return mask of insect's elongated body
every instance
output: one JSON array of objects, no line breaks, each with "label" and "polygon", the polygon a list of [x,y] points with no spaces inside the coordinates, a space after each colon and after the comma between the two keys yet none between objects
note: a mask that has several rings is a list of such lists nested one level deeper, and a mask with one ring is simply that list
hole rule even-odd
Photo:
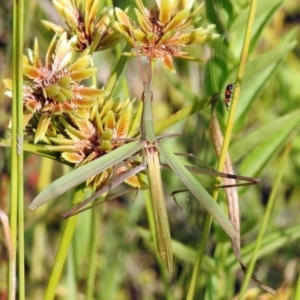
[{"label": "insect's elongated body", "polygon": [[[147,142],[147,146],[142,151],[143,162],[147,164],[147,172],[152,204],[153,214],[155,222],[155,237],[157,250],[167,270],[171,271],[173,267],[173,257],[169,224],[164,197],[162,181],[161,176],[159,154],[156,146],[160,143],[154,131],[152,109],[153,94],[150,87],[152,75],[151,64],[151,58],[149,58],[149,62],[147,78],[146,79],[142,71],[141,76],[143,80],[144,90],[142,94],[143,108],[141,124],[141,139]],[[140,70],[142,70],[141,63],[139,60]]]},{"label": "insect's elongated body", "polygon": [[[156,37],[161,35],[160,29],[159,16],[154,13],[150,15],[149,29],[152,26],[149,34],[150,38],[147,45],[142,48],[147,50],[146,56],[149,62],[147,72],[143,71],[142,63],[139,58],[142,53],[132,31],[133,25],[128,17],[119,11],[119,15],[123,20],[128,29],[139,63],[140,74],[144,88],[142,95],[143,108],[140,128],[141,136],[139,141],[132,141],[108,153],[96,160],[73,171],[76,176],[69,174],[52,186],[47,189],[48,195],[50,188],[57,188],[58,184],[60,185],[56,195],[60,194],[67,190],[65,186],[71,180],[70,188],[80,183],[87,179],[93,174],[104,171],[112,167],[114,168],[120,163],[134,161],[133,157],[141,156],[141,160],[132,165],[125,173],[112,176],[108,182],[92,196],[73,208],[62,216],[67,218],[85,210],[93,207],[98,204],[96,203],[86,207],[89,203],[93,201],[100,195],[107,192],[128,179],[142,171],[146,170],[151,194],[151,200],[155,232],[154,236],[158,253],[162,260],[164,265],[168,271],[172,271],[173,259],[173,255],[170,231],[164,196],[160,170],[162,166],[160,160],[164,161],[170,169],[174,171],[186,187],[205,208],[216,220],[228,235],[232,238],[236,236],[235,231],[227,216],[211,196],[192,174],[195,170],[184,165],[175,154],[162,144],[162,141],[166,136],[158,137],[154,130],[152,108],[153,95],[151,89],[152,67],[153,58],[157,58],[155,50],[161,50],[161,45]],[[34,200],[30,207],[34,209],[42,203],[47,202],[51,200],[51,195],[44,199],[42,194],[39,198]],[[233,85],[232,83],[227,89],[226,100],[230,101]],[[145,9],[140,4],[142,14]],[[94,170],[96,165],[97,171]],[[163,38],[160,42],[164,42]]]}]

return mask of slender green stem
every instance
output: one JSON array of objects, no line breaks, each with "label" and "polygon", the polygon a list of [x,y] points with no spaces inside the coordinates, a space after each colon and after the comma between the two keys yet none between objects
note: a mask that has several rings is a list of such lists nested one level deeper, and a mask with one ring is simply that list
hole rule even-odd
[{"label": "slender green stem", "polygon": [[74,261],[75,253],[74,247],[74,243],[71,243],[69,249],[66,261],[66,275],[65,279],[66,283],[66,286],[68,290],[68,294],[67,299],[77,300],[78,298],[77,286],[76,281],[76,269]]},{"label": "slender green stem", "polygon": [[[11,239],[12,247],[12,253],[10,253],[9,276],[8,299],[15,299],[16,295],[16,261],[17,235],[19,238],[19,259],[18,263],[19,267],[18,273],[19,273],[18,287],[19,293],[19,299],[25,299],[25,288],[24,265],[24,226],[23,187],[23,151],[22,147],[23,139],[23,98],[22,94],[23,76],[22,60],[23,50],[23,43],[24,17],[23,19],[24,4],[22,0],[13,3],[13,89],[12,118],[12,137],[11,160],[12,171],[11,178],[11,191],[10,214]],[[17,228],[17,218],[20,225]]]},{"label": "slender green stem", "polygon": [[207,240],[208,240],[210,228],[212,220],[212,217],[208,214],[207,213],[205,220],[205,222],[202,236],[200,244],[198,248],[196,260],[194,266],[192,275],[187,295],[186,299],[189,300],[193,300],[195,295],[195,292],[197,284],[197,279],[200,268],[201,265],[204,258]]},{"label": "slender green stem", "polygon": [[268,200],[266,209],[262,223],[260,226],[260,230],[252,253],[252,257],[240,292],[239,298],[240,300],[244,299],[244,295],[254,270],[255,263],[257,259],[258,255],[259,248],[261,247],[263,237],[265,233],[270,217],[272,210],[274,206],[276,195],[281,182],[285,166],[287,162],[289,154],[291,149],[292,143],[293,142],[289,141],[285,148],[281,161],[279,165],[277,175],[272,189],[271,194]]},{"label": "slender green stem", "polygon": [[[128,82],[124,76],[122,79],[122,85],[124,96],[128,98],[129,97],[129,93]],[[116,56],[120,59],[118,60],[122,60],[122,53],[121,44],[119,43],[117,43],[114,48],[116,52]],[[108,8],[109,7],[114,7],[113,1],[111,0],[106,0]],[[115,22],[115,16],[113,13],[112,18],[113,22]],[[116,77],[119,78],[119,77],[120,76]]]},{"label": "slender green stem", "polygon": [[23,57],[23,50],[24,28],[24,0],[17,1],[19,7],[17,15],[19,24],[18,29],[18,51],[17,55],[18,59],[18,69],[15,71],[18,71],[18,98],[17,121],[18,125],[17,129],[18,147],[18,247],[19,263],[18,261],[19,269],[19,300],[25,300],[25,275],[24,260],[25,256],[24,237],[24,188],[23,163],[24,159],[23,152],[23,63],[22,65]]},{"label": "slender green stem", "polygon": [[[43,275],[45,270],[44,262],[47,258],[47,245],[46,241],[47,237],[47,224],[44,222],[38,222],[34,228],[32,235],[32,247],[30,251],[31,257],[34,257],[31,262],[30,267],[30,278],[32,282],[39,282]],[[54,160],[52,160],[42,157],[40,163],[39,169],[39,173],[44,175],[38,177],[38,181],[36,191],[39,192],[48,186],[51,182],[51,178],[54,165]],[[45,216],[49,208],[47,204],[39,209],[36,213],[36,217],[40,217]]]},{"label": "slender green stem", "polygon": [[[257,3],[257,0],[252,0],[249,13],[245,36],[238,70],[236,83],[233,96],[234,101],[232,101],[230,112],[228,120],[224,137],[224,141],[223,143],[218,166],[218,171],[222,172],[224,168],[226,158],[233,129],[235,116],[238,104],[241,87],[246,65],[250,43],[252,30],[254,23],[255,16]],[[218,190],[215,190],[213,196],[216,200],[218,195]],[[219,181],[219,179],[216,180]]]},{"label": "slender green stem", "polygon": [[[77,223],[78,215],[67,219],[59,245],[53,266],[53,267],[48,284],[45,294],[44,300],[50,300],[54,299],[57,285],[59,281],[65,262],[71,241],[72,241],[73,236]],[[78,186],[74,195],[72,204],[74,205],[78,203],[82,202],[84,195],[83,187],[84,189],[84,184],[80,184],[82,185]]]},{"label": "slender green stem", "polygon": [[[238,103],[241,85],[244,74],[248,53],[251,37],[252,30],[254,22],[257,3],[257,0],[253,0],[251,3],[246,31],[237,76],[236,85],[234,91],[233,97],[234,101],[232,103],[225,134],[224,139],[218,165],[217,171],[222,172],[224,168],[226,157],[228,151],[229,145],[234,123],[234,120]],[[194,267],[191,281],[186,299],[190,300],[194,299],[194,296],[196,288],[196,281],[200,267],[202,263],[212,222],[212,215],[207,214],[204,225],[203,234],[198,250],[196,261]],[[212,196],[215,200],[217,199],[219,192],[218,188],[213,192]],[[219,185],[220,179],[216,177],[216,185]]]},{"label": "slender green stem", "polygon": [[[122,51],[121,49],[121,45],[118,43],[115,47],[116,55],[119,59],[118,58],[118,62],[109,79],[106,89],[110,92],[111,97],[114,92],[116,87],[117,81],[120,78],[126,64],[127,60],[126,56],[122,56],[122,52],[124,52],[128,51],[130,49],[129,45],[126,45],[124,50]],[[128,96],[129,94],[128,86],[127,81],[123,77],[122,84],[124,93]],[[112,0],[107,0],[107,5],[111,7],[114,7]],[[115,22],[115,19],[114,14],[112,17]]]},{"label": "slender green stem", "polygon": [[8,299],[14,300],[16,296],[15,294],[16,288],[16,258],[17,236],[17,220],[18,188],[17,190],[18,182],[18,167],[17,160],[18,162],[17,145],[17,103],[18,99],[17,92],[17,74],[15,71],[18,67],[16,52],[17,54],[17,36],[18,32],[17,25],[17,5],[14,1],[13,10],[13,38],[15,47],[13,47],[13,72],[12,76],[13,86],[12,111],[12,125],[11,132],[12,130],[11,153],[11,188],[10,193],[11,197],[10,206],[10,221],[11,243],[12,247],[10,255],[9,268],[9,272],[8,295]]},{"label": "slender green stem", "polygon": [[[117,83],[123,72],[127,61],[127,59],[125,56],[121,56],[118,60],[118,61],[114,69],[111,73],[110,77],[106,86],[106,90],[109,94],[109,96],[112,96],[116,88]],[[122,51],[125,52],[129,50],[130,48],[127,44]]]},{"label": "slender green stem", "polygon": [[93,210],[92,214],[91,223],[91,238],[89,252],[89,263],[87,280],[86,299],[89,300],[95,299],[94,298],[95,277],[96,273],[97,265],[95,262],[97,261],[97,247],[98,243],[97,242],[97,238],[99,230],[99,226],[100,222],[99,217],[100,207],[98,207]]}]

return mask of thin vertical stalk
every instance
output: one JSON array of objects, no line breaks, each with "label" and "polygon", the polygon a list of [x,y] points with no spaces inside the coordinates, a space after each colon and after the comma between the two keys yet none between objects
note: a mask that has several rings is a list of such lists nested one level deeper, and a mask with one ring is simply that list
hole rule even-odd
[{"label": "thin vertical stalk", "polygon": [[[250,4],[250,9],[248,19],[242,51],[238,70],[236,83],[233,95],[233,99],[227,124],[223,143],[217,170],[221,173],[223,171],[233,128],[235,116],[239,98],[241,85],[245,70],[248,53],[251,37],[252,30],[254,23],[255,16],[257,4],[257,0],[252,0]],[[203,260],[212,221],[212,215],[207,214],[204,225],[203,233],[198,250],[197,256],[193,271],[192,277],[187,296],[186,300],[193,300],[195,292],[198,273]],[[217,189],[213,192],[212,196],[216,201],[218,197],[219,190]],[[216,178],[216,185],[219,185],[220,178]]]},{"label": "thin vertical stalk", "polygon": [[16,51],[17,53],[17,36],[18,32],[17,27],[17,5],[14,1],[13,10],[13,34],[14,46],[12,50],[13,52],[13,71],[12,78],[13,86],[12,109],[12,122],[11,130],[12,134],[11,147],[11,180],[10,199],[11,197],[10,206],[10,225],[12,252],[11,250],[9,259],[8,286],[8,299],[12,300],[15,299],[16,283],[16,256],[17,234],[17,215],[18,193],[18,188],[17,190],[18,182],[18,167],[17,160],[18,162],[17,141],[17,103],[18,99],[17,90],[17,74],[15,71],[18,65],[17,60]]},{"label": "thin vertical stalk", "polygon": [[18,97],[17,122],[18,156],[18,251],[19,259],[18,263],[19,267],[19,300],[25,300],[25,275],[24,260],[25,256],[24,243],[24,184],[23,167],[24,163],[23,148],[23,85],[23,50],[24,28],[24,2],[21,0],[17,1],[19,7],[17,15],[19,24],[18,28],[19,32],[18,42],[18,50],[17,54],[18,60],[18,69],[15,71],[18,71]]},{"label": "thin vertical stalk", "polygon": [[[77,223],[78,215],[76,215],[67,219],[59,245],[57,252],[52,270],[50,277],[45,294],[44,300],[50,300],[54,299],[57,285],[60,279],[61,275],[65,262],[73,236]],[[72,204],[74,205],[79,203],[83,201],[84,193],[83,189],[86,184],[82,184],[77,187],[75,194],[74,193]]]},{"label": "thin vertical stalk", "polygon": [[286,146],[280,163],[278,169],[277,175],[270,196],[268,200],[266,209],[258,235],[257,240],[256,238],[255,246],[252,252],[252,256],[245,278],[242,285],[239,297],[240,300],[244,299],[244,295],[254,270],[255,263],[258,257],[258,252],[261,245],[262,241],[264,235],[270,218],[272,209],[273,209],[278,189],[280,185],[282,178],[285,166],[287,162],[291,148],[292,144],[291,139]]},{"label": "thin vertical stalk", "polygon": [[[44,262],[47,258],[47,245],[46,238],[47,240],[46,227],[46,222],[38,222],[34,228],[32,235],[32,246],[30,250],[31,257],[35,258],[31,260],[30,269],[30,278],[31,282],[36,282],[40,280],[44,273]],[[51,182],[51,177],[54,165],[54,160],[42,157],[39,164],[39,173],[44,175],[38,177],[38,181],[36,191],[39,192],[48,186]],[[38,210],[37,216],[42,216],[46,214],[48,209],[49,209],[47,203]]]},{"label": "thin vertical stalk", "polygon": [[87,278],[86,299],[90,300],[94,299],[95,277],[97,268],[97,245],[98,247],[97,239],[98,233],[100,229],[99,226],[100,222],[99,218],[100,214],[99,213],[100,207],[98,207],[93,210],[92,214],[91,223],[91,238],[89,252],[89,262]]},{"label": "thin vertical stalk", "polygon": [[77,300],[78,298],[77,286],[76,279],[76,273],[75,269],[76,269],[74,262],[74,255],[75,257],[74,250],[74,243],[71,243],[69,249],[66,261],[66,275],[65,279],[66,285],[67,291],[68,289],[67,299]]},{"label": "thin vertical stalk", "polygon": [[[121,61],[121,66],[123,63],[123,67],[124,69],[124,65],[127,60],[126,57],[122,56],[122,52],[123,52],[126,50],[122,51],[120,43],[117,43],[114,48],[116,52],[116,57],[118,57],[118,62],[117,67]],[[116,85],[118,79],[120,75],[120,73],[119,72],[119,76],[114,76],[117,75],[116,72],[113,72],[113,76],[109,79],[109,81],[107,85],[107,90],[112,92],[111,93],[110,96],[114,92]],[[122,80],[122,86],[125,97],[129,97],[129,94],[128,83],[125,77],[123,77]],[[113,8],[114,6],[113,1],[111,0],[106,0],[107,6]],[[115,16],[113,13],[112,18],[113,22],[115,22]],[[126,45],[126,49],[130,49],[128,45]],[[117,69],[113,70],[116,71],[117,71]]]},{"label": "thin vertical stalk", "polygon": [[[23,28],[24,30],[23,20],[24,2],[22,0],[13,2],[13,87],[12,116],[12,136],[11,159],[11,191],[10,214],[10,221],[12,248],[12,252],[10,257],[9,270],[9,276],[8,299],[15,299],[16,295],[16,262],[17,234],[19,237],[19,299],[25,299],[24,263],[24,241],[23,198],[23,151],[22,147],[23,137],[23,98],[22,94],[23,76],[22,60],[23,50]],[[17,225],[17,218],[19,223],[19,228]]]}]

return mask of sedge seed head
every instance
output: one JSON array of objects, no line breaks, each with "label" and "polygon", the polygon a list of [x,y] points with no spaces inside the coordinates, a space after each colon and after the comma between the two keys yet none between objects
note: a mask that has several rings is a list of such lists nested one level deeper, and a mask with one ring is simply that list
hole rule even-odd
[{"label": "sedge seed head", "polygon": [[[44,138],[48,130],[52,128],[52,123],[56,115],[69,114],[75,112],[82,116],[89,116],[89,110],[103,100],[106,93],[105,91],[90,87],[86,87],[80,83],[82,80],[86,79],[95,74],[96,68],[90,67],[90,56],[87,50],[79,55],[74,52],[74,39],[68,40],[66,32],[59,37],[55,36],[52,41],[48,49],[44,64],[40,56],[38,41],[35,41],[34,50],[28,50],[28,55],[23,58],[24,68],[23,102],[24,108],[24,128],[32,121],[31,125],[35,133],[34,138],[34,143],[36,143]],[[3,80],[8,90],[7,95],[12,96],[12,84],[11,80]]]},{"label": "sedge seed head", "polygon": [[68,0],[54,0],[53,4],[58,13],[66,24],[66,28],[57,25],[48,21],[42,21],[43,25],[60,35],[64,32],[67,32],[69,38],[76,37],[76,47],[77,51],[83,51],[88,48],[93,48],[94,51],[100,51],[114,46],[120,40],[120,34],[115,29],[112,24],[112,20],[113,10],[109,8],[103,8],[100,12],[100,0],[80,0],[76,1]]},{"label": "sedge seed head", "polygon": [[194,0],[156,0],[156,6],[151,9],[146,8],[143,4],[142,0],[135,0],[136,6],[135,11],[137,22],[133,22],[128,16],[126,12],[117,7],[115,11],[118,21],[115,25],[117,29],[131,46],[136,49],[135,55],[145,56],[149,58],[160,59],[167,70],[171,72],[176,72],[172,61],[174,57],[188,60],[203,61],[203,59],[189,56],[188,53],[181,50],[185,45],[204,43],[220,36],[212,33],[213,25],[206,26],[197,28],[191,31],[186,32],[183,30],[194,24],[200,19],[197,15],[202,5],[197,8],[196,10],[192,11]]}]

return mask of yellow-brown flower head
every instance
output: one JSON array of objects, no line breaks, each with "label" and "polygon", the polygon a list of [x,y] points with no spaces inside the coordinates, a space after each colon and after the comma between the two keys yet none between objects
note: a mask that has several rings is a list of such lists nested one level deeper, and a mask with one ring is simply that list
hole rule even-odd
[{"label": "yellow-brown flower head", "polygon": [[105,8],[99,13],[99,0],[80,0],[76,1],[68,0],[54,0],[53,5],[61,17],[65,22],[67,26],[67,29],[47,21],[41,21],[47,28],[52,30],[59,34],[67,32],[69,38],[76,36],[77,37],[76,48],[78,51],[82,51],[90,47],[95,51],[100,51],[113,46],[114,44],[118,42],[120,37],[119,33],[115,30],[111,24],[111,18],[113,13],[112,9]]},{"label": "yellow-brown flower head", "polygon": [[[132,128],[133,112],[133,101],[129,99],[125,101],[119,101],[115,99],[106,99],[102,105],[99,105],[89,119],[82,119],[72,115],[57,117],[57,128],[64,128],[55,136],[48,138],[52,145],[46,146],[49,150],[61,152],[61,158],[66,161],[77,166],[83,165],[91,161],[100,157],[124,144],[126,138],[132,137],[133,134],[136,133],[136,128]],[[87,180],[87,185],[96,190],[100,188],[113,176],[117,176],[122,173],[127,171],[133,166],[129,160],[120,165],[116,166]],[[125,182],[132,186],[142,188],[144,184],[137,176],[132,176]]]},{"label": "yellow-brown flower head", "polygon": [[131,20],[125,12],[116,7],[116,15],[119,22],[116,22],[115,26],[131,46],[137,49],[139,55],[161,59],[164,66],[171,72],[175,72],[172,60],[172,56],[188,60],[199,61],[203,61],[203,59],[196,58],[189,56],[187,52],[181,51],[181,47],[192,44],[204,43],[219,37],[219,35],[210,32],[216,25],[209,25],[201,27],[185,33],[181,31],[199,20],[196,16],[202,6],[200,6],[193,12],[191,12],[194,0],[156,0],[156,7],[150,10],[144,7],[142,0],[134,0],[138,9],[134,8],[137,19],[138,25]]},{"label": "yellow-brown flower head", "polygon": [[[35,42],[34,51],[29,50],[28,57],[24,56],[24,69],[25,83],[23,87],[24,119],[24,127],[31,121],[33,116],[38,120],[37,125],[34,119],[33,128],[35,132],[34,143],[36,143],[44,137],[51,126],[51,121],[54,121],[53,116],[63,114],[74,114],[86,119],[89,115],[89,110],[100,102],[102,102],[105,95],[105,91],[90,87],[86,87],[80,84],[82,80],[86,79],[95,74],[97,68],[90,68],[90,57],[87,50],[76,57],[74,50],[74,39],[67,40],[67,34],[62,34],[58,40],[56,35],[52,41],[47,52],[44,66],[40,58],[38,42]],[[10,80],[5,80],[4,82],[9,90],[13,88]]]}]

